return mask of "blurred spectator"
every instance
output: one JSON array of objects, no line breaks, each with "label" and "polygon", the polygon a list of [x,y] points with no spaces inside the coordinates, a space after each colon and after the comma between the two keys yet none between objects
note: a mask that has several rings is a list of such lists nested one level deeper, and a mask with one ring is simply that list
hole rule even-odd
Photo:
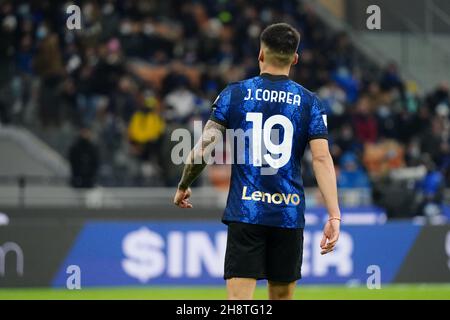
[{"label": "blurred spectator", "polygon": [[341,157],[340,164],[340,169],[338,172],[337,178],[338,188],[370,188],[370,181],[365,171],[361,167],[358,162],[356,155],[352,153],[348,152]]},{"label": "blurred spectator", "polygon": [[112,92],[111,107],[111,111],[128,123],[137,107],[137,90],[135,82],[128,76],[124,76],[119,80],[118,87],[118,91]]},{"label": "blurred spectator", "polygon": [[75,188],[91,188],[95,186],[97,172],[100,160],[98,155],[97,146],[93,143],[91,130],[87,128],[83,128],[79,130],[79,135],[70,148],[68,157],[70,162],[72,175],[71,178],[71,185]]},{"label": "blurred spectator", "polygon": [[345,109],[345,105],[347,101],[346,93],[340,88],[336,82],[331,81],[319,89],[318,94],[326,110],[327,114],[340,115],[344,113]]},{"label": "blurred spectator", "polygon": [[442,156],[448,146],[448,141],[445,140],[445,136],[443,136],[444,128],[442,119],[436,118],[432,120],[432,121],[430,130],[424,132],[420,139],[422,154],[426,155],[431,157],[432,161],[437,164],[441,164]]},{"label": "blurred spectator", "polygon": [[397,64],[395,62],[391,62],[386,66],[381,78],[380,83],[381,88],[385,91],[397,90],[403,101],[405,98],[405,91],[404,84],[399,72]]},{"label": "blurred spectator", "polygon": [[418,189],[420,200],[419,210],[419,214],[424,215],[430,217],[440,215],[442,210],[441,206],[443,201],[443,191],[445,186],[444,182],[444,178],[441,172],[436,169],[432,161],[428,158],[426,162],[427,169],[427,173],[423,179],[423,180],[418,183]]},{"label": "blurred spectator", "polygon": [[404,147],[397,142],[393,140],[385,140],[379,143],[371,144],[366,144],[364,148],[363,162],[369,174],[373,177],[380,177],[384,176],[389,173],[389,171],[394,169],[404,167]]},{"label": "blurred spectator", "polygon": [[348,152],[355,153],[360,153],[362,149],[362,146],[355,138],[352,126],[347,123],[340,127],[338,132],[336,133],[336,137],[332,144],[330,149],[335,162],[339,163],[340,159],[343,154]]},{"label": "blurred spectator", "polygon": [[369,98],[366,96],[361,96],[357,102],[355,112],[352,119],[353,125],[355,132],[356,138],[362,143],[373,143],[377,141],[378,135],[378,124],[376,118],[372,112]]},{"label": "blurred spectator", "polygon": [[61,94],[61,81],[64,71],[61,53],[59,47],[59,42],[57,34],[47,34],[48,32],[46,28],[42,25],[38,36],[43,38],[39,45],[37,54],[34,63],[34,70],[41,80],[38,106],[39,110],[39,117],[43,125],[51,125],[56,126],[60,125],[61,121],[60,105],[59,105]]},{"label": "blurred spectator", "polygon": [[144,98],[143,104],[140,107],[132,116],[130,122],[128,129],[128,135],[132,148],[132,153],[142,160],[148,160],[151,154],[153,156],[158,155],[162,136],[165,129],[165,125],[164,121],[156,111],[157,105],[157,99],[149,93],[147,93]]},{"label": "blurred spectator", "polygon": [[450,105],[450,101],[449,84],[446,82],[442,82],[436,90],[432,92],[426,97],[426,101],[428,106],[430,110],[434,112],[437,106],[442,103],[447,105],[448,106]]},{"label": "blurred spectator", "polygon": [[358,99],[359,89],[359,83],[356,77],[356,75],[351,72],[348,68],[344,67],[339,67],[332,75],[333,80],[345,91],[346,97],[348,102],[353,103]]},{"label": "blurred spectator", "polygon": [[14,5],[10,2],[7,2],[0,4],[0,24],[0,39],[1,37],[0,46],[0,88],[2,88],[4,84],[8,82],[13,72],[14,61],[15,57],[15,52],[16,38],[18,23],[18,19],[14,11]]},{"label": "blurred spectator", "polygon": [[196,98],[192,91],[189,90],[187,86],[187,79],[183,76],[179,75],[175,80],[173,86],[173,90],[168,93],[164,100],[166,107],[166,117],[171,120],[174,120],[180,122],[186,122],[191,115],[193,114],[195,105],[195,100]]}]

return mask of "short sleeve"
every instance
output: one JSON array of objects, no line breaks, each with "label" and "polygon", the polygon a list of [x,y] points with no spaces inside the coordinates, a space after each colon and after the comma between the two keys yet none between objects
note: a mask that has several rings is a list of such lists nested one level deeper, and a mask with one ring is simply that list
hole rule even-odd
[{"label": "short sleeve", "polygon": [[321,101],[314,95],[313,102],[311,108],[310,121],[308,131],[308,141],[310,140],[324,138],[322,139],[327,139],[328,135],[327,122],[327,116],[324,108]]},{"label": "short sleeve", "polygon": [[212,106],[212,110],[210,120],[214,121],[228,128],[228,117],[231,100],[231,89],[228,85],[218,96],[214,102]]}]

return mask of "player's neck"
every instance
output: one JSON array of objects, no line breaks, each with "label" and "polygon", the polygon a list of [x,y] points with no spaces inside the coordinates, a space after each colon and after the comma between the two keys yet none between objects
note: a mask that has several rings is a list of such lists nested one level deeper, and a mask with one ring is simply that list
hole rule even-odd
[{"label": "player's neck", "polygon": [[276,75],[280,75],[289,76],[290,68],[290,66],[286,68],[282,68],[274,67],[270,65],[265,65],[267,66],[261,66],[260,69],[260,74],[267,73],[267,74]]}]

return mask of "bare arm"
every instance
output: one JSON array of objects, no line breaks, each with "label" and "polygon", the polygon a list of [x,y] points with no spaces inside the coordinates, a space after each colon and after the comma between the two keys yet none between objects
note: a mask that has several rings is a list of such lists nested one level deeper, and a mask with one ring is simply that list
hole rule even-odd
[{"label": "bare arm", "polygon": [[335,172],[332,158],[329,151],[328,145],[328,141],[324,139],[315,139],[310,141],[310,145],[312,156],[313,168],[318,185],[324,199],[329,215],[329,219],[326,224],[324,230],[324,236],[321,243],[322,253],[323,254],[333,251],[339,236],[340,218],[340,212],[338,204],[338,198]]},{"label": "bare arm", "polygon": [[340,213],[338,203],[336,177],[332,158],[329,151],[328,145],[328,141],[324,139],[315,139],[310,141],[310,146],[312,154],[312,162],[315,175],[319,188],[323,196],[330,218],[335,217],[340,218]]},{"label": "bare arm", "polygon": [[174,199],[174,203],[181,208],[192,208],[192,204],[189,203],[188,199],[191,195],[190,186],[200,174],[207,164],[208,159],[214,147],[223,136],[226,128],[222,125],[216,122],[209,120],[206,124],[200,139],[188,155],[181,179]]}]

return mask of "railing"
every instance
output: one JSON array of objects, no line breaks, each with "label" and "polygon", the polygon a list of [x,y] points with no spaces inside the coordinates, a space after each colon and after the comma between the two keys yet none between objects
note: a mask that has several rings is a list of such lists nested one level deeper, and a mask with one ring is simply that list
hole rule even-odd
[{"label": "railing", "polygon": [[[154,206],[164,206],[171,205],[175,187],[116,187],[112,188],[98,187],[90,189],[74,189],[69,186],[66,179],[30,176],[21,176],[19,177],[0,177],[0,208],[40,208],[44,207],[53,208],[61,207],[94,208],[120,208]],[[227,198],[228,190],[218,190],[212,187],[202,187],[194,189],[193,200],[198,207],[224,207]],[[372,204],[371,193],[370,189],[339,190],[340,204],[347,206],[364,206]],[[322,205],[323,201],[318,188],[306,188],[305,195],[308,206],[313,207]]]},{"label": "railing", "polygon": [[[92,208],[97,209],[108,208],[126,208],[155,206],[162,207],[171,205],[175,187],[97,187],[90,189],[76,189],[69,186],[67,180],[62,178],[30,176],[10,177],[0,176],[0,208]],[[194,189],[192,200],[196,203],[196,207],[221,207],[225,206],[228,192],[211,187],[200,187]],[[354,207],[369,206],[373,204],[371,189],[339,189],[339,200],[341,206]],[[323,200],[318,188],[305,188],[305,196],[308,207],[316,207],[323,206]],[[446,189],[444,197],[444,204],[450,204],[450,189]]]}]

